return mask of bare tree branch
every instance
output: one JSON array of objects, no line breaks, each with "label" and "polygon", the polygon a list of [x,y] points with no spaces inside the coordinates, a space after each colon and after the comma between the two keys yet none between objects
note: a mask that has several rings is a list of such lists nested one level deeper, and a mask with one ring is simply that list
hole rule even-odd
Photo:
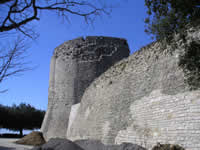
[{"label": "bare tree branch", "polygon": [[22,38],[18,38],[13,45],[13,47],[10,47],[9,50],[1,49],[0,52],[0,83],[9,77],[14,75],[18,75],[18,74],[23,72],[26,71],[30,70],[31,68],[26,67],[26,63],[27,64],[24,60],[25,56],[26,58],[25,53],[27,48],[24,43],[24,40]]},{"label": "bare tree branch", "polygon": [[80,16],[84,18],[86,22],[90,21],[95,16],[101,15],[102,13],[106,14],[110,13],[106,11],[106,7],[104,6],[99,6],[83,0],[48,0],[44,1],[34,0],[2,0],[4,1],[0,1],[0,6],[6,4],[9,6],[8,11],[7,9],[7,14],[1,22],[0,20],[0,32],[10,31],[11,30],[16,29],[23,33],[24,34],[29,37],[31,37],[30,34],[29,34],[22,30],[21,26],[25,26],[29,23],[35,20],[39,20],[38,12],[41,11],[41,12],[45,10],[52,11],[61,12],[61,13],[64,18],[68,18],[69,14]]},{"label": "bare tree branch", "polygon": [[0,4],[3,4],[11,1],[13,0],[0,0]]},{"label": "bare tree branch", "polygon": [[2,91],[1,89],[0,94],[5,93],[9,90],[7,89],[3,90]]}]

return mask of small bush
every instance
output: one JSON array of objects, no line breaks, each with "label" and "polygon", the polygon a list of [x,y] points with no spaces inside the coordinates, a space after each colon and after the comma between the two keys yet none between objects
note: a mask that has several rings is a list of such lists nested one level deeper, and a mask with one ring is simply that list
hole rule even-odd
[{"label": "small bush", "polygon": [[185,149],[178,145],[167,144],[163,144],[157,143],[158,144],[151,149],[154,150],[185,150]]},{"label": "small bush", "polygon": [[200,88],[200,44],[194,41],[190,43],[189,46],[186,47],[186,50],[183,56],[181,56],[179,64],[180,67],[182,67],[185,74],[185,82],[189,85],[191,90],[195,90]]}]

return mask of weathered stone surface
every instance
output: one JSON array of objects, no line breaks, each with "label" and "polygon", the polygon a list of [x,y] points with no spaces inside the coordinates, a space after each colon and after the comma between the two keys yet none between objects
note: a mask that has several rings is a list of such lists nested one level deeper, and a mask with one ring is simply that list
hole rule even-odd
[{"label": "weathered stone surface", "polygon": [[41,146],[34,147],[32,150],[146,150],[146,149],[138,145],[130,143],[123,143],[119,145],[105,145],[99,141],[91,140],[81,140],[72,142],[72,141],[66,139],[54,138],[52,139],[51,139],[45,144]]},{"label": "weathered stone surface", "polygon": [[[178,65],[180,60],[180,56],[184,53],[184,46],[181,41],[176,40],[179,46],[171,54],[169,50],[170,46],[165,49],[161,49],[162,45],[158,42],[153,43],[141,49],[128,58],[121,61],[113,66],[93,82],[86,90],[83,96],[76,116],[66,137],[72,140],[88,139],[95,140],[99,140],[105,144],[119,144],[125,142],[129,142],[141,145],[149,149],[158,142],[163,143],[178,144],[188,150],[200,150],[200,140],[200,90],[189,91],[190,87],[185,81],[185,75],[182,68]],[[188,32],[187,41],[189,43],[194,40],[200,43],[200,30]]]},{"label": "weathered stone surface", "polygon": [[107,146],[102,143],[101,141],[93,140],[78,140],[76,141],[72,141],[75,143],[85,150],[107,150]]},{"label": "weathered stone surface", "polygon": [[75,143],[81,147],[86,150],[146,150],[146,149],[138,145],[130,143],[123,143],[119,145],[105,145],[99,141],[91,140],[77,140],[79,141],[74,141],[74,143]]},{"label": "weathered stone surface", "polygon": [[69,140],[65,139],[58,138],[54,138],[52,139],[51,139],[45,144],[44,145],[33,148],[32,150],[84,150],[81,147]]},{"label": "weathered stone surface", "polygon": [[49,86],[48,107],[41,129],[46,140],[55,137],[65,138],[67,133],[68,123],[70,113],[72,105],[80,102],[85,89],[89,86],[91,82],[115,63],[123,58],[127,57],[129,54],[129,49],[126,40],[117,38],[105,37],[86,37],[86,39],[80,38],[66,42],[60,46],[55,49],[54,54],[51,59],[50,72]]},{"label": "weathered stone surface", "polygon": [[73,123],[75,119],[78,114],[77,115],[80,105],[80,103],[77,103],[79,104],[72,105],[71,110],[69,117],[68,129],[67,130],[66,137],[67,137],[69,133],[70,136],[70,130]]}]

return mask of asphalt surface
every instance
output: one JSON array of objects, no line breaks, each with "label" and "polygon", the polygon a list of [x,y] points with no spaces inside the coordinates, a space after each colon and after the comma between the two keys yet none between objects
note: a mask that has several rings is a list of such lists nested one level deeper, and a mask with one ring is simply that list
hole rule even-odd
[{"label": "asphalt surface", "polygon": [[20,139],[3,138],[0,138],[0,150],[30,150],[30,149],[34,147],[32,146],[30,146],[18,144],[13,143],[18,140]]}]

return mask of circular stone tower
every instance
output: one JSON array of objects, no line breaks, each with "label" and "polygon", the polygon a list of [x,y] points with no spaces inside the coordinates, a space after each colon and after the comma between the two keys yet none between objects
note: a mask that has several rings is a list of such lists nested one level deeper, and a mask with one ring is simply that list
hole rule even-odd
[{"label": "circular stone tower", "polygon": [[92,81],[104,72],[111,66],[115,63],[124,58],[129,56],[129,48],[126,40],[124,39],[108,37],[95,37],[90,36],[85,38],[76,38],[78,39],[68,41],[56,48],[53,55],[51,60],[50,71],[49,87],[48,104],[48,108],[41,129],[46,140],[55,137],[65,138],[68,126],[69,115],[71,110],[71,106],[80,102],[83,94],[86,88],[90,85]]}]

